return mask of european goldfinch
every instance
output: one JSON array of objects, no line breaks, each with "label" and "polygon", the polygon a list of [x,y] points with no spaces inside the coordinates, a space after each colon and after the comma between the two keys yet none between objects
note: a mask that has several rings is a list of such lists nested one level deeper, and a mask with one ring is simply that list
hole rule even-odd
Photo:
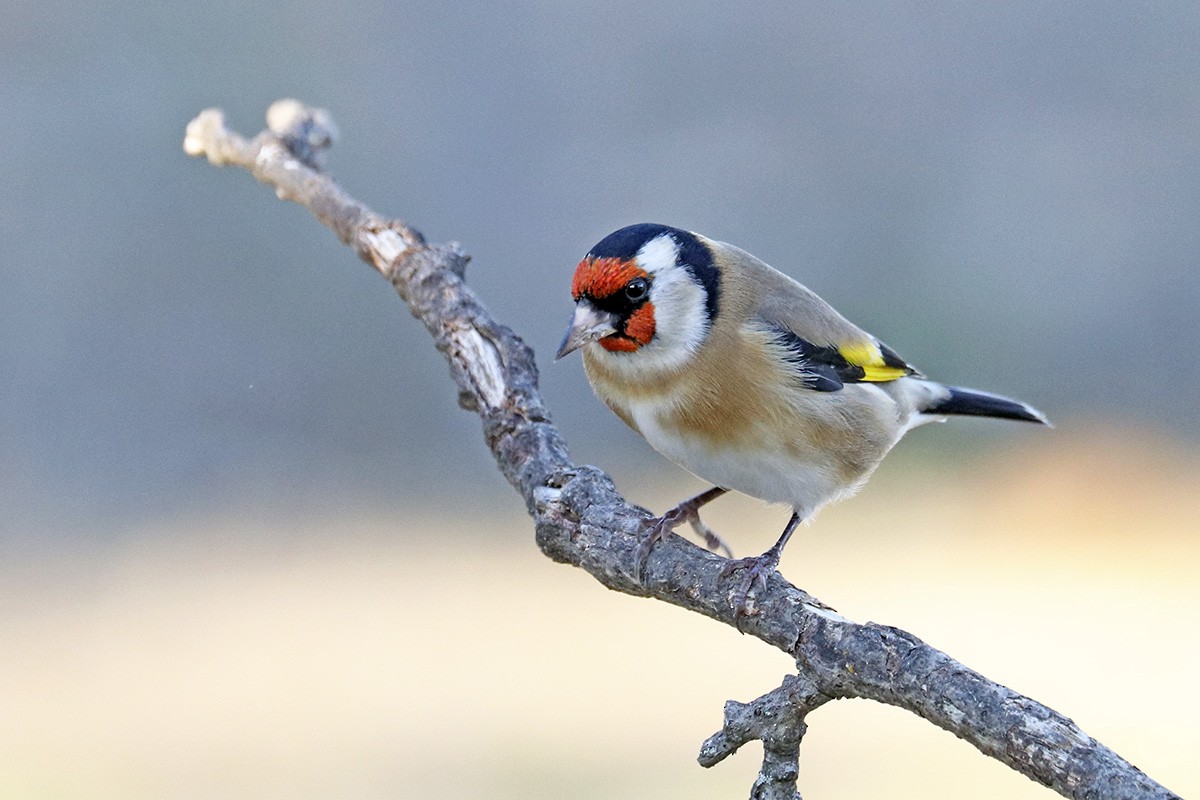
[{"label": "european goldfinch", "polygon": [[860,488],[893,445],[911,428],[952,415],[1000,417],[1046,424],[1046,418],[1031,406],[992,394],[949,386],[927,379],[880,341],[851,323],[809,289],[738,248],[686,231],[658,224],[636,224],[616,231],[598,242],[576,267],[571,290],[576,306],[556,359],[582,347],[586,375],[599,398],[658,452],[715,487],[670,510],[653,524],[638,551],[641,571],[656,540],[687,520],[714,550],[724,543],[699,520],[698,508],[729,490],[792,507],[793,513],[778,541],[761,556],[729,562],[725,571],[748,570],[734,601],[735,615],[744,615],[755,584],[765,584],[795,527],[827,503],[850,496]]}]

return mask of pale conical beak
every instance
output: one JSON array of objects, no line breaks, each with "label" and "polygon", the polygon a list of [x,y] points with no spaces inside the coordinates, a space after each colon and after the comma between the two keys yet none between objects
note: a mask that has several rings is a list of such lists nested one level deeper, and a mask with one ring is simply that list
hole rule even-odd
[{"label": "pale conical beak", "polygon": [[554,359],[557,360],[587,344],[616,332],[615,320],[612,314],[597,309],[585,299],[578,302],[573,317]]}]

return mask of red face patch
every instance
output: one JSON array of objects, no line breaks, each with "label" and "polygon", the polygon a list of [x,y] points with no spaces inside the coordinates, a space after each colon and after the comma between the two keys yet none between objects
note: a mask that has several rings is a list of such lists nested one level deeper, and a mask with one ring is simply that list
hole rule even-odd
[{"label": "red face patch", "polygon": [[649,343],[653,337],[656,329],[654,307],[652,303],[646,302],[630,315],[625,325],[624,333],[613,334],[599,340],[599,344],[607,350],[615,352],[632,352]]},{"label": "red face patch", "polygon": [[575,300],[586,294],[594,298],[604,299],[621,290],[632,280],[637,277],[648,277],[647,273],[632,261],[613,258],[584,258],[576,268],[572,284],[572,295]]},{"label": "red face patch", "polygon": [[619,334],[614,334],[603,338],[598,341],[601,347],[611,352],[631,352],[637,350],[639,347],[638,343]]},{"label": "red face patch", "polygon": [[652,340],[656,328],[654,304],[646,302],[631,315],[626,323],[625,334],[628,338],[636,342],[639,346],[647,344]]}]

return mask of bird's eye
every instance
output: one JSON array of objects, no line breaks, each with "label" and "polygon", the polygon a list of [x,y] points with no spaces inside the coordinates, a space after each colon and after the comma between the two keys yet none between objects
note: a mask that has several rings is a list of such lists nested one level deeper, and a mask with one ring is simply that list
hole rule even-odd
[{"label": "bird's eye", "polygon": [[649,282],[644,278],[639,278],[634,279],[627,284],[625,288],[625,295],[628,300],[635,303],[643,301],[648,296],[649,290]]}]

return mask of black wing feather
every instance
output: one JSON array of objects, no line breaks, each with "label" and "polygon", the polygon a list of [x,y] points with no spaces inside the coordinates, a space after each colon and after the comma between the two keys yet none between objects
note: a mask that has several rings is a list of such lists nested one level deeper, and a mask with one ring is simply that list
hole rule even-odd
[{"label": "black wing feather", "polygon": [[859,382],[864,378],[865,372],[862,367],[849,363],[834,347],[817,345],[804,339],[793,332],[780,328],[773,328],[776,335],[787,351],[785,358],[792,364],[799,379],[808,388],[816,391],[831,392],[841,390],[845,383]]}]

